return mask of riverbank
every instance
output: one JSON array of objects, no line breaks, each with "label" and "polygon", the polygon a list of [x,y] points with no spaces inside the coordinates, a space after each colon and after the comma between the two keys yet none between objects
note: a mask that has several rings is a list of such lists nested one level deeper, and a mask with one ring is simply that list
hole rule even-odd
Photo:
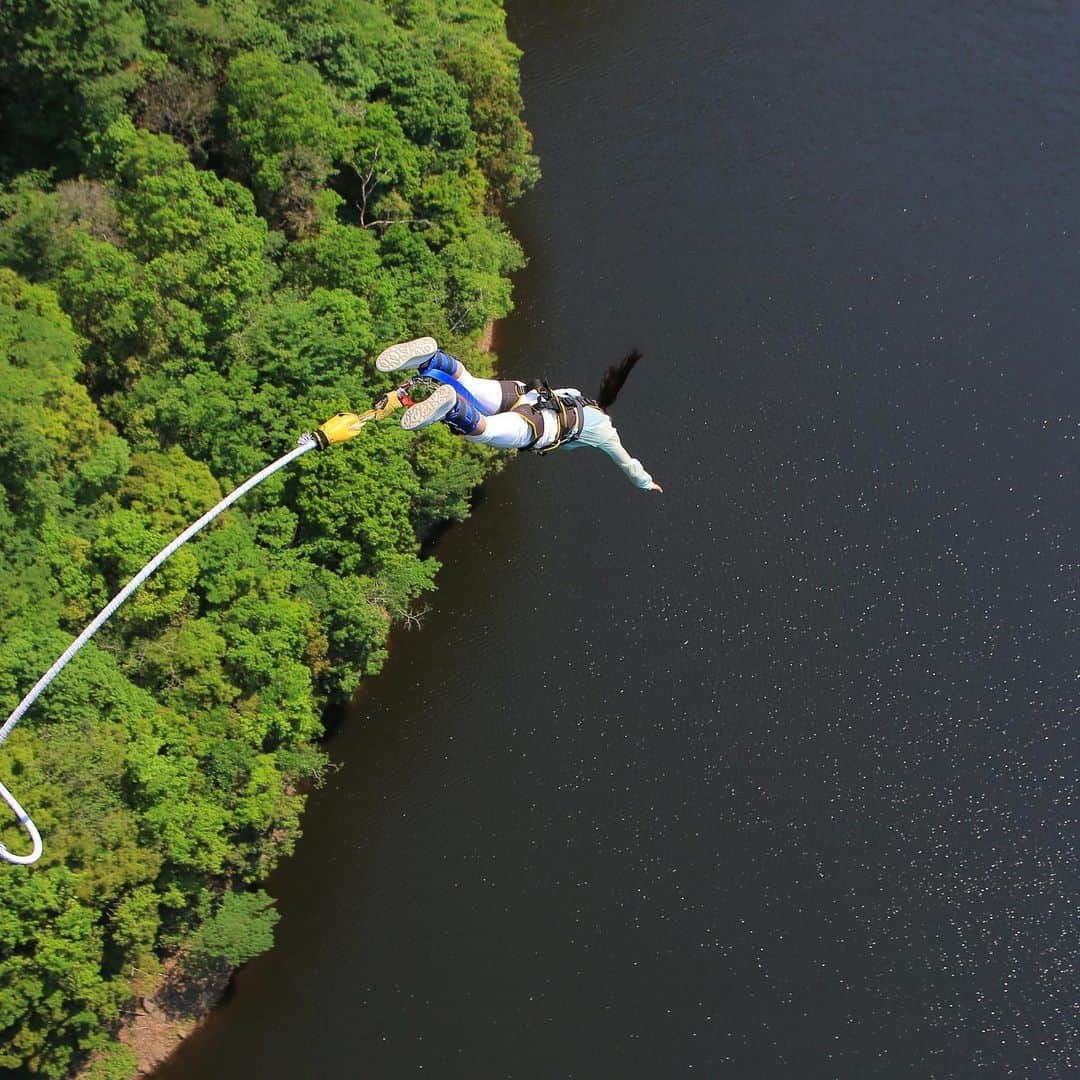
[{"label": "riverbank", "polygon": [[492,319],[487,322],[484,328],[478,346],[481,351],[486,352],[490,352],[494,349],[496,320]]},{"label": "riverbank", "polygon": [[[118,1041],[129,1049],[134,1056],[134,1077],[143,1077],[151,1074],[173,1054],[183,1040],[193,1033],[226,996],[234,972],[230,969],[221,969],[196,980],[181,972],[179,958],[175,957],[165,964],[160,982],[149,995],[136,998],[126,1014],[127,1019],[117,1034]],[[91,1065],[80,1076],[93,1075]]]}]

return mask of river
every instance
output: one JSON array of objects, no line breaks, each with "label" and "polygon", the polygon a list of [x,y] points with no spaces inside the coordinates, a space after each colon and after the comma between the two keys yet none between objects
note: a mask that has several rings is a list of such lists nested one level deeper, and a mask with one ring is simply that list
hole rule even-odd
[{"label": "river", "polygon": [[614,410],[624,441],[666,487],[663,496],[635,491],[600,453],[516,459],[484,488],[471,519],[439,539],[440,588],[421,629],[397,633],[385,674],[370,682],[328,748],[343,768],[309,802],[302,844],[268,883],[282,911],[275,948],[240,971],[232,997],[157,1075],[159,1080],[217,1077],[663,1078],[1068,1076],[1080,1069],[1073,967],[1077,953],[1075,777],[1078,707],[1078,237],[1080,233],[1080,7],[1043,0],[777,1],[511,0],[510,35],[524,50],[522,90],[545,176],[509,221],[532,261],[516,280],[517,309],[496,337],[505,373],[594,389],[605,366],[636,345],[645,354]]}]

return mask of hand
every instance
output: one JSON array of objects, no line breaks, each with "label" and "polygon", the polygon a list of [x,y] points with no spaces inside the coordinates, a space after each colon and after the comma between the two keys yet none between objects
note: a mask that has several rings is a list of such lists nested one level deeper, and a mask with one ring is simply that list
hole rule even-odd
[{"label": "hand", "polygon": [[655,491],[663,493],[663,487],[658,483],[652,482],[649,490]]}]

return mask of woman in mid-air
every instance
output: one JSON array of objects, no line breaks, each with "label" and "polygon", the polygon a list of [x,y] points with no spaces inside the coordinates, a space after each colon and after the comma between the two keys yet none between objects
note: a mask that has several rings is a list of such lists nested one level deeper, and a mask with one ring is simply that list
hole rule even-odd
[{"label": "woman in mid-air", "polygon": [[571,449],[584,445],[599,448],[610,456],[634,485],[643,490],[663,491],[639,462],[625,450],[607,411],[640,354],[634,351],[607,372],[596,400],[584,397],[579,390],[568,388],[551,389],[546,383],[485,379],[472,376],[460,361],[438,348],[435,338],[424,337],[385,348],[376,361],[377,370],[390,373],[415,370],[417,374],[441,384],[424,400],[409,404],[401,420],[402,427],[411,431],[442,420],[450,430],[470,440],[502,449],[518,449],[546,453],[560,448]]}]

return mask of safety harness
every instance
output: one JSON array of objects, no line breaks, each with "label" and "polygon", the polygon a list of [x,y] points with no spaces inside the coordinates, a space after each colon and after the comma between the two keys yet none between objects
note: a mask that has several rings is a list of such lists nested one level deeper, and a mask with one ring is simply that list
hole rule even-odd
[{"label": "safety harness", "polygon": [[[584,425],[584,409],[586,405],[596,405],[594,401],[581,395],[557,394],[546,380],[533,380],[532,388],[538,393],[536,403],[517,403],[510,411],[517,413],[528,423],[532,431],[532,440],[524,449],[543,455],[574,441],[580,436]],[[557,417],[558,427],[555,440],[549,445],[540,449],[535,449],[535,445],[544,433],[544,412],[552,412]]]}]

